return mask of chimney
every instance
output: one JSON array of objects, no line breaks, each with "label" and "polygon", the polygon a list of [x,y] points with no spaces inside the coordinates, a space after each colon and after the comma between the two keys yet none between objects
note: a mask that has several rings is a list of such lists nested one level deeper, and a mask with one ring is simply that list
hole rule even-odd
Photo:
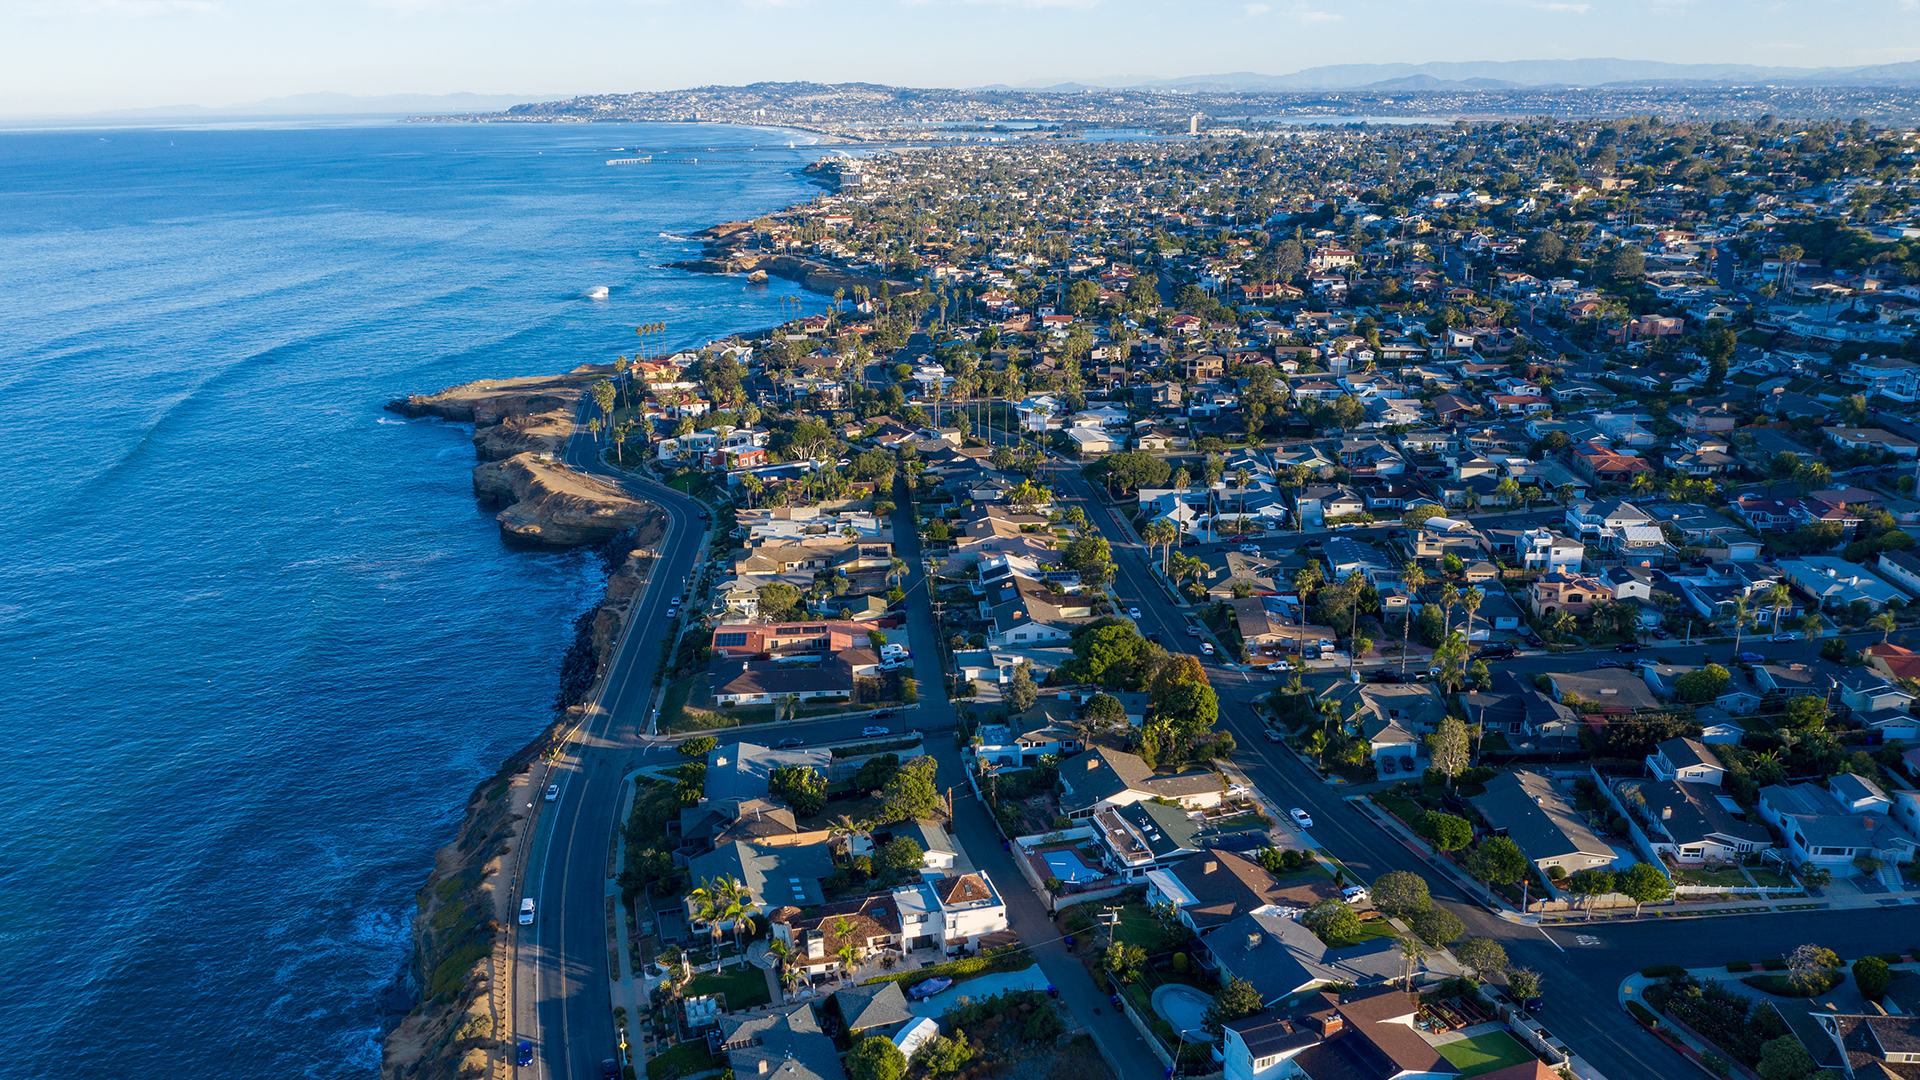
[{"label": "chimney", "polygon": [[1256,932],[1250,933],[1246,936],[1245,950],[1250,952],[1258,948],[1263,939],[1263,934]]},{"label": "chimney", "polygon": [[1211,874],[1217,871],[1219,865],[1216,859],[1208,859],[1203,864],[1203,873],[1207,874]]},{"label": "chimney", "polygon": [[1087,759],[1086,764],[1088,771],[1093,771],[1097,769],[1099,764],[1099,758],[1090,755]]},{"label": "chimney", "polygon": [[743,659],[742,664],[742,671],[745,672],[750,669],[750,662]]},{"label": "chimney", "polygon": [[771,1070],[771,1063],[767,1060],[763,1058],[757,1064],[757,1068],[758,1074],[763,1076],[768,1074]]},{"label": "chimney", "polygon": [[1341,1030],[1344,1026],[1344,1021],[1342,1016],[1336,1012],[1330,1012],[1325,1015],[1317,1018],[1317,1025],[1323,1038]]},{"label": "chimney", "polygon": [[1661,820],[1666,821],[1671,820],[1672,814],[1672,810],[1670,805],[1662,807]]}]

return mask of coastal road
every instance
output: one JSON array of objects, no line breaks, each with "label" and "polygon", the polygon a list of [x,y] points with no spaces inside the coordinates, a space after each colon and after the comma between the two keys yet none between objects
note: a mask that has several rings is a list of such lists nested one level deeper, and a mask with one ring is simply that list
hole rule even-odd
[{"label": "coastal road", "polygon": [[626,634],[612,661],[600,699],[552,775],[563,791],[559,799],[543,806],[520,895],[536,898],[538,915],[532,927],[516,927],[513,1006],[514,1038],[535,1042],[535,1065],[517,1070],[520,1077],[599,1078],[602,1060],[617,1056],[608,987],[608,906],[611,849],[623,779],[640,754],[651,715],[654,680],[669,599],[683,592],[701,554],[702,507],[673,490],[616,472],[600,464],[592,437],[579,428],[565,455],[568,465],[622,484],[634,495],[663,507],[668,525],[645,591],[634,599]]},{"label": "coastal road", "polygon": [[[1854,910],[1615,922],[1547,929],[1513,923],[1490,914],[1450,879],[1434,872],[1418,851],[1380,828],[1287,748],[1269,742],[1254,700],[1279,684],[1273,677],[1211,666],[1208,673],[1220,699],[1220,723],[1238,742],[1233,761],[1271,807],[1306,809],[1315,822],[1310,837],[1365,882],[1388,870],[1409,870],[1427,878],[1433,898],[1461,917],[1469,935],[1499,939],[1514,963],[1542,974],[1544,1004],[1537,1018],[1610,1080],[1690,1074],[1692,1066],[1637,1025],[1614,1003],[1619,982],[1643,966],[1659,963],[1705,966],[1782,955],[1801,943],[1816,942],[1849,957],[1904,948],[1905,911]],[[1116,566],[1115,590],[1140,609],[1142,632],[1157,632],[1168,650],[1197,654],[1199,639],[1186,636],[1186,611],[1169,600],[1149,569],[1148,554],[1070,465],[1049,467],[1055,493],[1081,505],[1091,523],[1110,541]],[[1493,665],[1525,673],[1576,670],[1613,655],[1609,650],[1589,654],[1526,655]],[[1704,653],[1725,664],[1735,651],[1734,646],[1648,642],[1642,657],[1694,661]],[[1787,663],[1815,654],[1809,642],[1773,643],[1748,638],[1741,648]],[[1880,639],[1877,633],[1850,635],[1855,647]]]}]

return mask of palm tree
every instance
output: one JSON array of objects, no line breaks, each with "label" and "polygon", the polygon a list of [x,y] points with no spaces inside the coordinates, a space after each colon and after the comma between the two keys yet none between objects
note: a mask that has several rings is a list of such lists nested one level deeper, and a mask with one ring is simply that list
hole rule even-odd
[{"label": "palm tree", "polygon": [[718,881],[703,880],[702,885],[691,892],[688,897],[695,902],[695,920],[707,923],[714,955],[718,959],[718,945],[724,933],[721,923],[727,917],[726,913],[731,902],[726,877]]},{"label": "palm tree", "polygon": [[850,979],[854,965],[859,957],[859,951],[853,943],[849,942],[840,947],[834,954],[841,964],[841,974],[843,979]]},{"label": "palm tree", "polygon": [[1750,614],[1750,596],[1743,595],[1734,601],[1734,630],[1736,654],[1740,651],[1741,640]]},{"label": "palm tree", "polygon": [[1771,608],[1773,632],[1778,635],[1780,619],[1790,599],[1790,593],[1784,585],[1776,584],[1763,591],[1760,595],[1760,602]]},{"label": "palm tree", "polygon": [[1461,604],[1466,614],[1466,634],[1465,639],[1470,645],[1472,630],[1472,625],[1477,608],[1481,605],[1484,599],[1484,592],[1478,588],[1470,586],[1460,597]]},{"label": "palm tree", "polygon": [[1813,642],[1824,636],[1825,624],[1821,615],[1816,611],[1809,611],[1802,622],[1802,633],[1807,643],[1806,648],[1810,648]]},{"label": "palm tree", "polygon": [[1303,605],[1307,594],[1316,590],[1325,582],[1324,575],[1318,562],[1314,561],[1306,564],[1301,570],[1297,571],[1294,577],[1294,583],[1302,598]]},{"label": "palm tree", "polygon": [[[1426,582],[1425,572],[1416,560],[1408,560],[1403,568],[1402,581],[1411,596],[1417,595],[1419,590]],[[1403,680],[1405,675],[1412,608],[1411,603],[1403,620],[1403,637],[1400,670]]]},{"label": "palm tree", "polygon": [[902,559],[896,556],[890,558],[889,571],[886,579],[892,584],[897,584],[908,572],[910,566]]},{"label": "palm tree", "polygon": [[1443,609],[1443,641],[1451,635],[1451,610],[1461,602],[1461,595],[1453,584],[1447,583],[1440,592],[1439,601]]},{"label": "palm tree", "polygon": [[1427,955],[1427,950],[1423,942],[1415,934],[1404,934],[1397,938],[1400,953],[1403,963],[1403,976],[1407,990],[1411,991],[1411,978],[1414,970]]},{"label": "palm tree", "polygon": [[1881,630],[1883,634],[1883,645],[1887,643],[1891,633],[1897,628],[1897,621],[1891,613],[1884,611],[1871,619],[1868,625],[1873,628]]}]

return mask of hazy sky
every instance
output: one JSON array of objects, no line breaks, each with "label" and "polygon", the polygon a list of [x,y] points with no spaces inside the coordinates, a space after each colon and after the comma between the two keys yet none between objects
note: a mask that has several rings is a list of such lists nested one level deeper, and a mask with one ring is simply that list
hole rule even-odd
[{"label": "hazy sky", "polygon": [[0,113],[17,115],[190,103],[216,106],[319,90],[358,94],[476,92],[548,96],[794,79],[950,86],[1133,74],[1164,77],[1237,71],[1277,74],[1329,63],[1598,57],[1808,66],[1875,64],[1920,58],[1920,0],[1157,0],[296,0],[0,0]]}]

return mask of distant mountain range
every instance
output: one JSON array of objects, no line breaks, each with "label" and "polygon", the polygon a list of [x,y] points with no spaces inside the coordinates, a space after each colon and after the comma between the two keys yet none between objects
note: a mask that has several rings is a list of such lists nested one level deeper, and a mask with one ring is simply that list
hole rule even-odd
[{"label": "distant mountain range", "polygon": [[1920,85],[1920,61],[1857,67],[1799,68],[1728,64],[1690,64],[1612,59],[1438,62],[1419,64],[1353,64],[1316,67],[1282,75],[1241,72],[1167,79],[1128,75],[1078,80],[1033,80],[1014,86],[1000,85],[984,89],[1032,90],[1062,92],[1114,89],[1220,92],[1301,91],[1355,89],[1380,90],[1492,90],[1555,86],[1784,84],[1852,86],[1865,85]]},{"label": "distant mountain range", "polygon": [[161,118],[358,115],[444,115],[499,112],[517,104],[550,100],[554,95],[411,94],[360,96],[328,92],[318,92],[263,100],[251,103],[216,107],[181,105],[115,111],[95,114],[98,118]]}]

